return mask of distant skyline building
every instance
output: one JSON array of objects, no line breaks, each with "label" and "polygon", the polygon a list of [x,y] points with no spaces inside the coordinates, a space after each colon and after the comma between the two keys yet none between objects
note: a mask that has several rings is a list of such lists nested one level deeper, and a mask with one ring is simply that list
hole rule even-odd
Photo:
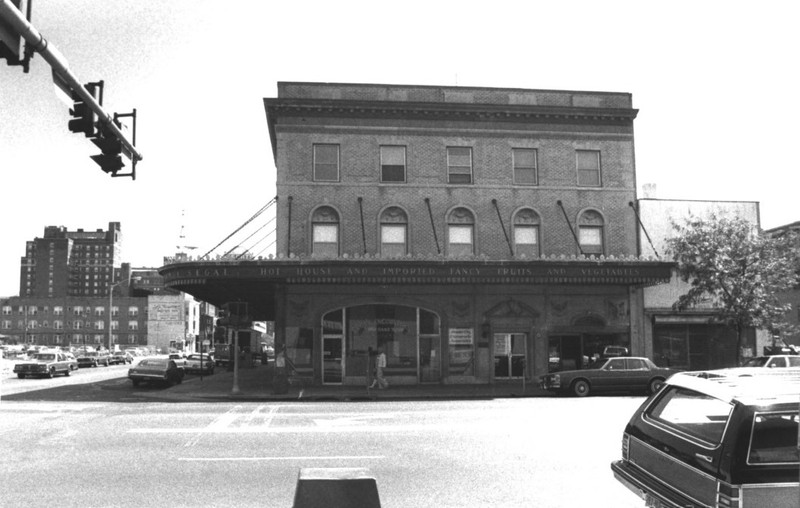
[{"label": "distant skyline building", "polygon": [[131,347],[147,347],[153,350],[161,349],[196,350],[201,329],[206,337],[216,309],[181,292],[165,287],[163,278],[154,267],[133,267],[122,261],[122,238],[120,222],[109,222],[107,230],[88,231],[83,229],[72,231],[63,226],[45,226],[43,236],[26,242],[26,248],[20,264],[20,295],[0,299],[0,342],[54,346]]},{"label": "distant skyline building", "polygon": [[108,230],[98,229],[92,232],[81,229],[70,231],[65,226],[49,226],[45,227],[43,236],[26,242],[25,255],[21,258],[19,296],[32,297],[107,296],[111,284],[119,280],[119,270],[122,265],[122,241],[121,226],[119,222],[108,222]]}]

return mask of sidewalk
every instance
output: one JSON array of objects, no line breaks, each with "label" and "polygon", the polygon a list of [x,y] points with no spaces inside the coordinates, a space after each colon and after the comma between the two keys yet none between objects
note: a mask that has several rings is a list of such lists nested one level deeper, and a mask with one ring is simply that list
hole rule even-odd
[{"label": "sidewalk", "polygon": [[551,396],[548,392],[541,389],[534,383],[526,381],[524,390],[522,380],[505,383],[457,385],[432,384],[414,385],[392,385],[386,390],[368,389],[363,386],[342,386],[336,385],[314,386],[302,386],[291,383],[286,394],[274,393],[271,369],[267,366],[259,364],[253,367],[238,369],[238,392],[234,393],[233,387],[234,379],[233,372],[219,366],[212,376],[204,375],[201,380],[199,375],[187,376],[181,384],[157,391],[141,391],[137,394],[154,398],[178,401],[207,401],[211,400],[232,401],[365,401],[421,400],[489,399]]}]

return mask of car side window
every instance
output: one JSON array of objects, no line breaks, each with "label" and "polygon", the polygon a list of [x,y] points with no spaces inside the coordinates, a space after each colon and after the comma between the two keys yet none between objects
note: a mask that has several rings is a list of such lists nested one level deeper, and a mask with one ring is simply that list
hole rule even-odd
[{"label": "car side window", "polygon": [[800,356],[795,356],[797,357],[791,357],[787,358],[789,365],[789,367],[800,367]]},{"label": "car side window", "polygon": [[628,370],[647,370],[648,368],[646,363],[642,359],[635,358],[627,360],[628,364]]},{"label": "car side window", "polygon": [[692,437],[714,445],[720,443],[729,418],[733,408],[732,404],[695,391],[679,387],[670,387],[645,413],[646,418],[655,420]]},{"label": "car side window", "polygon": [[624,370],[625,366],[625,359],[621,358],[617,359],[611,359],[606,367],[607,370]]},{"label": "car side window", "polygon": [[798,423],[800,416],[796,413],[756,413],[753,422],[753,427],[748,458],[748,464],[798,463],[800,459],[797,445]]}]

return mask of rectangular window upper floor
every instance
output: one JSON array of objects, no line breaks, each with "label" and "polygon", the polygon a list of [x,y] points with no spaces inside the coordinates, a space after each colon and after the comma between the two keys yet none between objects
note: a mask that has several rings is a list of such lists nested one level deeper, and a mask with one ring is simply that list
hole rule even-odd
[{"label": "rectangular window upper floor", "polygon": [[313,181],[338,182],[340,179],[340,146],[337,144],[313,144]]},{"label": "rectangular window upper floor", "polygon": [[469,184],[473,183],[473,178],[472,147],[447,147],[447,157],[448,183],[453,184]]},{"label": "rectangular window upper floor", "polygon": [[576,157],[577,186],[585,187],[602,187],[601,159],[599,150],[576,150]]}]

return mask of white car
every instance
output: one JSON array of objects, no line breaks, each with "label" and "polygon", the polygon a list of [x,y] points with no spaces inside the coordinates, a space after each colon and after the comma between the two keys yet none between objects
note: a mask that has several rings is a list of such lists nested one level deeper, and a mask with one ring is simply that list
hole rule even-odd
[{"label": "white car", "polygon": [[751,358],[742,365],[743,368],[750,368],[754,367],[759,368],[775,368],[796,367],[800,367],[800,355],[772,355],[768,356],[760,356]]}]

